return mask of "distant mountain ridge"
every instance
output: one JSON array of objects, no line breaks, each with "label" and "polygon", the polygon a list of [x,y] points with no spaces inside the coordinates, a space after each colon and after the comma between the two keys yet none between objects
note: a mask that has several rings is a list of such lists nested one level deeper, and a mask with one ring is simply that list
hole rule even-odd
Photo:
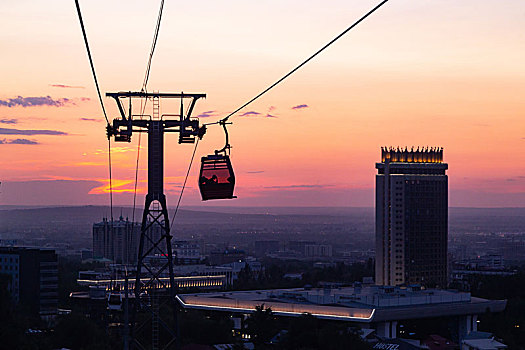
[{"label": "distant mountain ridge", "polygon": [[[177,225],[189,225],[193,224],[210,225],[232,225],[255,224],[274,225],[299,223],[304,224],[355,224],[373,227],[375,219],[375,213],[374,208],[353,207],[222,207],[197,207],[191,206],[179,210],[176,220]],[[68,226],[90,230],[92,224],[110,216],[109,206],[65,206],[63,207],[9,208],[0,208],[0,231],[16,227],[38,228],[43,227],[59,227]],[[449,208],[449,223],[450,231],[491,231],[495,232],[510,231],[525,231],[525,208]],[[118,220],[121,215],[125,219],[131,220],[133,216],[132,207],[113,207],[114,220]],[[135,208],[135,221],[140,221],[142,216],[142,208]],[[174,212],[170,211],[170,221]]]}]

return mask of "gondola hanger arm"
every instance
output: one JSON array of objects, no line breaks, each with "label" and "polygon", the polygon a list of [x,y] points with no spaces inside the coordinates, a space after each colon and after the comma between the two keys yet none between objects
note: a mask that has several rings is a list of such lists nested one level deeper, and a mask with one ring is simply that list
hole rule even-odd
[{"label": "gondola hanger arm", "polygon": [[225,133],[225,144],[223,148],[219,150],[216,150],[215,153],[217,155],[221,153],[224,153],[225,155],[229,155],[229,152],[231,148],[231,146],[229,143],[229,136],[228,131],[226,125],[230,125],[234,123],[230,122],[225,121],[227,120],[221,120],[217,123],[220,125],[222,125],[223,128]]}]

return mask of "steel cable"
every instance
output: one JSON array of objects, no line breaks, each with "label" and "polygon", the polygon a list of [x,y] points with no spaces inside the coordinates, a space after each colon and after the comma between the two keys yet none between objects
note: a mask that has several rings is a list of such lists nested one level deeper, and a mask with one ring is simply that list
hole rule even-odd
[{"label": "steel cable", "polygon": [[173,213],[171,222],[170,227],[170,232],[173,226],[174,220],[178,211],[184,191],[187,181],[192,165],[195,155],[197,147],[199,143],[199,138],[197,138],[195,146],[192,155],[188,168],[183,185],[179,197],[174,213]]},{"label": "steel cable", "polygon": [[[108,126],[110,126],[109,118],[108,119],[100,90],[92,57],[84,24],[79,3],[79,1],[75,0],[76,7],[84,40],[88,56],[89,61],[91,68],[97,92],[103,113]],[[111,150],[111,144],[109,136],[108,138],[108,151],[109,173],[109,180],[110,202],[110,210],[111,222],[113,222],[113,204],[112,181],[112,173]]]},{"label": "steel cable", "polygon": [[[346,29],[316,52],[281,78],[247,102],[226,116],[221,121],[225,122],[232,116],[256,100],[262,96],[283,81],[302,67],[319,54],[355,27],[361,22],[377,10],[387,2],[390,0],[384,0],[381,2]],[[217,122],[205,124],[207,125],[218,124],[219,122],[218,120]]]}]

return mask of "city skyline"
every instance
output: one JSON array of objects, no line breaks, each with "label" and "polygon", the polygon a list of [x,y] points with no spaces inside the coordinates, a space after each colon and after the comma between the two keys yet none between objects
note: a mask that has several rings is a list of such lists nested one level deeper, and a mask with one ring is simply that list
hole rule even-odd
[{"label": "city skyline", "polygon": [[[366,21],[266,96],[233,117],[231,126],[232,160],[237,179],[237,200],[214,202],[205,205],[374,206],[374,164],[380,160],[379,146],[439,145],[444,147],[450,170],[450,206],[525,207],[524,122],[520,114],[524,109],[523,88],[525,45],[520,36],[524,25],[520,15],[525,9],[523,2],[466,1],[459,4],[448,0],[414,4],[408,1],[389,2]],[[107,204],[107,140],[73,2],[64,0],[44,5],[22,1],[2,9],[6,29],[0,36],[5,51],[0,94],[0,146],[2,157],[0,205]],[[148,87],[152,90],[208,93],[207,100],[197,102],[195,113],[205,122],[218,120],[264,89],[374,6],[375,1],[337,2],[332,8],[317,0],[300,7],[295,1],[252,4],[230,0],[219,5],[211,1],[196,5],[167,3]],[[151,4],[91,1],[81,3],[102,91],[140,90],[158,7]],[[114,198],[117,205],[132,205],[138,136],[130,143],[112,143]],[[176,144],[176,138],[167,136],[165,174],[168,205],[175,205],[193,147]],[[222,146],[224,137],[219,127],[210,127],[196,152],[196,160]],[[194,162],[182,205],[200,204],[197,186],[198,161]],[[146,177],[146,151],[141,149],[137,206],[142,206]],[[104,99],[111,120],[118,116],[113,102]]]}]

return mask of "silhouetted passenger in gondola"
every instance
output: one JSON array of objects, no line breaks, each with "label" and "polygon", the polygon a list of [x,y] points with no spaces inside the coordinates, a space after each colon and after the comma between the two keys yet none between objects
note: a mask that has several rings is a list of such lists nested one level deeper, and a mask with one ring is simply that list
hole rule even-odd
[{"label": "silhouetted passenger in gondola", "polygon": [[218,177],[214,174],[211,178],[207,180],[207,184],[209,184],[213,185],[218,183]]}]

